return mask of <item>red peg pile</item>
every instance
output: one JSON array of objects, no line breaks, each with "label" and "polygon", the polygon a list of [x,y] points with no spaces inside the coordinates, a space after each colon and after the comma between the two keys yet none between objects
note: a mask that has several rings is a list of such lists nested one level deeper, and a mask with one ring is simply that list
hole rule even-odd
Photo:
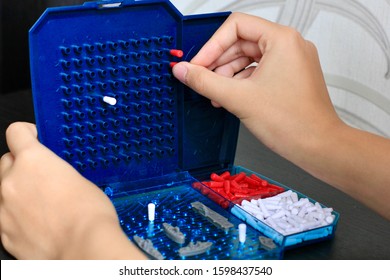
[{"label": "red peg pile", "polygon": [[273,196],[285,191],[285,189],[279,186],[274,185],[254,174],[248,175],[243,172],[233,175],[231,175],[229,171],[227,171],[219,175],[213,172],[210,176],[211,181],[204,181],[200,183],[194,183],[193,187],[201,191],[201,193],[207,196],[222,207],[226,209],[229,205],[229,201],[238,204],[243,200],[258,199]]}]

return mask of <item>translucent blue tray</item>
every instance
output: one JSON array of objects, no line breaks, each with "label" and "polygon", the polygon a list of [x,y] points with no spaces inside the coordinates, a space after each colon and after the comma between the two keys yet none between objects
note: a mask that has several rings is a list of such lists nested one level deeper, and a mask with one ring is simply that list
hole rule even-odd
[{"label": "translucent blue tray", "polygon": [[[273,228],[246,211],[239,207],[238,208],[236,203],[232,202],[230,210],[234,215],[264,234],[268,237],[272,238],[276,243],[287,249],[295,248],[324,240],[332,239],[334,236],[338,222],[339,217],[339,213],[333,210],[332,210],[331,214],[334,218],[332,222],[329,224],[311,229],[291,234],[284,234]],[[238,174],[243,172],[249,175],[255,174],[270,183],[283,187],[286,192],[290,190],[298,194],[298,199],[307,198],[312,204],[316,203],[316,201],[288,187],[262,175],[240,166],[236,166],[231,170],[232,174]],[[320,204],[322,208],[327,208],[327,206]]]},{"label": "translucent blue tray", "polygon": [[[133,240],[135,235],[150,240],[154,248],[160,252],[164,259],[227,259],[282,259],[284,247],[275,243],[275,248],[270,249],[263,246],[259,241],[260,236],[267,237],[249,225],[246,231],[246,239],[244,243],[239,241],[238,226],[242,221],[236,217],[228,210],[222,209],[211,200],[194,189],[192,185],[196,181],[189,173],[182,173],[136,182],[114,184],[106,188],[106,192],[111,198],[118,212],[121,225],[126,234]],[[214,211],[231,223],[231,227],[227,228],[219,226],[197,211],[192,208],[191,203],[203,203],[210,211]],[[212,242],[211,248],[204,253],[188,257],[184,257],[179,254],[180,249],[187,246],[191,242],[199,242]],[[179,244],[168,237],[163,229],[163,223],[167,223],[175,227],[179,227],[181,232],[186,236],[184,244]],[[154,221],[150,222],[148,218],[148,203],[156,204],[156,212]],[[145,191],[141,192],[137,188],[141,188]]]}]

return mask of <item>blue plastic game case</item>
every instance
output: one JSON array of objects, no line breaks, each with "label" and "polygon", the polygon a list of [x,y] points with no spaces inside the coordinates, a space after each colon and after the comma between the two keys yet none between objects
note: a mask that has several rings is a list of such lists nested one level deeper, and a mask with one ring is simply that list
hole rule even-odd
[{"label": "blue plastic game case", "polygon": [[[224,13],[184,16],[167,0],[149,0],[139,1],[126,0],[118,1],[87,2],[83,5],[47,9],[30,31],[30,60],[34,108],[39,140],[58,155],[72,165],[84,176],[104,190],[116,206],[123,228],[131,240],[136,236],[149,240],[162,251],[162,256],[167,259],[184,258],[176,253],[180,248],[161,232],[161,223],[167,221],[174,226],[180,226],[190,241],[218,241],[205,253],[185,258],[230,259],[279,259],[286,247],[319,241],[333,236],[337,219],[332,226],[330,235],[293,243],[291,239],[269,234],[268,226],[261,228],[247,216],[242,214],[235,216],[230,213],[235,205],[231,202],[228,210],[219,208],[214,202],[192,188],[191,184],[199,178],[216,170],[237,170],[233,165],[240,121],[225,110],[212,107],[210,102],[175,80],[171,72],[170,63],[182,60],[190,60],[223,22],[230,13]],[[217,212],[229,220],[234,226],[228,231],[220,229],[192,210],[191,203],[197,201]],[[152,201],[157,202],[157,219],[151,226],[146,218],[145,205]],[[237,241],[237,225],[242,222],[240,218],[248,223],[247,242],[243,245]],[[258,238],[268,234],[275,242],[275,248],[267,250],[260,246]],[[171,50],[181,50],[185,54],[182,58],[172,55]],[[104,97],[115,98],[115,105],[104,102]]]},{"label": "blue plastic game case", "polygon": [[[105,2],[88,2],[83,5],[48,9],[30,30],[30,49],[32,85],[36,120],[40,141],[79,170],[83,175],[98,185],[110,182],[134,180],[167,174],[181,170],[189,171],[215,166],[220,167],[227,166],[233,160],[237,138],[239,121],[224,110],[213,109],[207,100],[185,88],[174,79],[169,64],[182,59],[189,60],[227,17],[228,13],[184,17],[166,0],[139,1]],[[181,49],[185,56],[180,59],[169,54],[170,49]],[[103,96],[114,97],[118,103],[114,106],[103,102]]]}]

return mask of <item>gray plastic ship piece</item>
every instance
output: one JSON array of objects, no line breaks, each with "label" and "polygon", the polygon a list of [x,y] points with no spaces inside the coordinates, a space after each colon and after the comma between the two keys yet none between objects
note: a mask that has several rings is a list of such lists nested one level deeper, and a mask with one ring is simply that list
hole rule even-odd
[{"label": "gray plastic ship piece", "polygon": [[154,258],[158,260],[163,260],[164,258],[164,256],[155,248],[154,247],[153,242],[149,239],[144,239],[141,237],[137,235],[134,235],[133,238],[137,245],[145,252]]},{"label": "gray plastic ship piece", "polygon": [[276,248],[277,247],[276,245],[271,238],[266,237],[262,236],[259,236],[259,241],[261,245],[261,247],[262,247],[267,250],[272,250]]},{"label": "gray plastic ship piece", "polygon": [[211,222],[215,225],[225,230],[227,230],[232,227],[234,227],[234,225],[227,220],[229,219],[226,218],[214,211],[209,208],[202,203],[198,201],[191,203],[192,208],[199,213],[205,217]]},{"label": "gray plastic ship piece", "polygon": [[204,242],[198,241],[195,243],[191,242],[185,247],[180,248],[179,251],[178,250],[180,256],[185,257],[193,256],[198,255],[204,253],[210,249],[213,244],[212,242]]},{"label": "gray plastic ship piece", "polygon": [[170,224],[166,223],[163,223],[163,228],[165,233],[170,239],[179,244],[184,244],[185,242],[185,235],[180,231],[179,227],[175,227]]}]

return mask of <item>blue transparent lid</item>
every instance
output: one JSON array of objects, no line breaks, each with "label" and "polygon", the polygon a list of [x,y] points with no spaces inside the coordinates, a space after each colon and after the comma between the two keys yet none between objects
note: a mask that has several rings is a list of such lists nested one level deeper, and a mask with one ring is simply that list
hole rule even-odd
[{"label": "blue transparent lid", "polygon": [[[132,181],[169,174],[179,171],[200,172],[228,167],[233,164],[240,121],[225,110],[212,107],[209,101],[184,86],[173,77],[170,63],[182,60],[190,60],[227,17],[228,13],[183,16],[169,1],[159,0],[140,1],[120,1],[88,2],[83,5],[47,9],[30,31],[30,58],[33,96],[38,135],[41,142],[72,165],[83,175],[98,185],[115,182]],[[182,57],[171,50],[184,51]]]}]

